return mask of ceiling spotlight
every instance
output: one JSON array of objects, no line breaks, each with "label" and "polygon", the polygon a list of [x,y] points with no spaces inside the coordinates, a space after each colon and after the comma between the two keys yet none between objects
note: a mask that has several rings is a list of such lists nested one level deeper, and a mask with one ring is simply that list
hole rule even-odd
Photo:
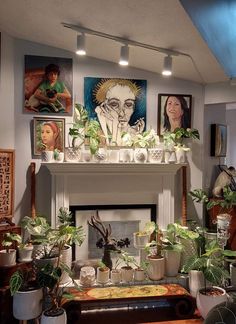
[{"label": "ceiling spotlight", "polygon": [[128,45],[123,45],[121,48],[120,54],[120,58],[119,63],[120,65],[127,66],[129,63],[129,49]]},{"label": "ceiling spotlight", "polygon": [[168,56],[164,57],[164,62],[163,66],[162,75],[168,76],[172,75],[172,58],[169,54]]},{"label": "ceiling spotlight", "polygon": [[81,55],[86,55],[85,44],[85,35],[83,32],[81,35],[77,35],[77,49],[76,54],[80,55],[83,56]]}]

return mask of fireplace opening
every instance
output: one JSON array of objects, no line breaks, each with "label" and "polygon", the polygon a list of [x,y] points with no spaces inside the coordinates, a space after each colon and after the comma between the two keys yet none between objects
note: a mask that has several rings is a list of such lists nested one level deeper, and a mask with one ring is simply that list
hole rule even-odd
[{"label": "fireplace opening", "polygon": [[146,222],[151,221],[157,222],[157,215],[156,217],[157,207],[155,204],[121,204],[117,205],[88,205],[84,206],[78,205],[69,207],[73,217],[73,225],[78,226],[82,225],[86,234],[85,239],[82,245],[73,247],[73,260],[88,260],[101,259],[103,254],[103,249],[99,249],[96,245],[96,243],[101,236],[95,229],[88,225],[90,218],[98,212],[101,219],[105,225],[111,224],[112,232],[112,237],[119,239],[129,238],[131,243],[129,247],[123,249],[131,255],[138,257],[139,251],[133,247],[133,233],[143,229]]}]

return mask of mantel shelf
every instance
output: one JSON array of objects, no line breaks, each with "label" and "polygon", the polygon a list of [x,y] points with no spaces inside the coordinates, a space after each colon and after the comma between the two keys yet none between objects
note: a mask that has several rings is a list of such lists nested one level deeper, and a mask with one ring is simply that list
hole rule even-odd
[{"label": "mantel shelf", "polygon": [[62,163],[48,163],[42,162],[41,165],[47,167],[52,175],[63,175],[78,174],[97,174],[101,175],[112,174],[143,174],[174,175],[181,167],[187,164],[168,164],[140,163],[70,163],[66,162]]}]

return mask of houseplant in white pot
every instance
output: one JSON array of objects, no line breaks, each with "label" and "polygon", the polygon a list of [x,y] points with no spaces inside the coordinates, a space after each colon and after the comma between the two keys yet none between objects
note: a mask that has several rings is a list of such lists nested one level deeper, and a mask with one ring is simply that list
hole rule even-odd
[{"label": "houseplant in white pot", "polygon": [[166,276],[176,276],[178,273],[180,265],[181,253],[183,249],[183,245],[178,241],[177,236],[176,226],[173,224],[168,224],[166,233],[165,234],[165,238],[162,239],[163,249],[163,254],[165,257],[165,272]]},{"label": "houseplant in white pot", "polygon": [[127,283],[133,281],[134,271],[134,270],[133,266],[138,267],[138,265],[136,261],[134,256],[129,255],[129,253],[125,251],[121,251],[118,255],[119,258],[123,265],[121,267],[121,279],[123,283]]},{"label": "houseplant in white pot", "polygon": [[12,247],[14,243],[19,244],[20,244],[22,239],[20,235],[19,234],[7,232],[7,233],[4,234],[4,239],[3,237],[2,245],[5,249],[0,250],[0,266],[12,266],[16,264],[16,249],[13,249]]},{"label": "houseplant in white pot", "polygon": [[162,250],[163,245],[162,242],[163,234],[156,223],[154,222],[150,222],[150,226],[153,226],[153,230],[151,235],[150,237],[150,241],[151,242],[146,245],[146,250],[148,254],[147,259],[148,263],[147,272],[148,275],[151,280],[159,280],[163,278],[165,273],[165,258],[163,257]]},{"label": "houseplant in white pot", "polygon": [[110,269],[101,261],[98,262],[97,273],[97,283],[101,284],[105,284],[108,283],[109,279],[110,271]]},{"label": "houseplant in white pot", "polygon": [[9,285],[10,285],[10,290],[13,297],[13,314],[16,319],[21,320],[29,320],[37,318],[41,315],[42,307],[43,291],[36,279],[36,273],[30,268],[22,268],[13,273],[11,277]]},{"label": "houseplant in white pot", "polygon": [[236,251],[227,250],[223,250],[216,241],[213,240],[206,245],[204,241],[202,243],[202,249],[198,255],[190,257],[186,263],[183,268],[184,272],[189,272],[192,270],[197,270],[202,272],[203,276],[203,287],[198,290],[196,298],[197,302],[197,306],[203,318],[205,318],[210,310],[216,305],[227,300],[227,296],[224,288],[226,284],[226,280],[229,279],[229,273],[225,266],[225,257],[229,257],[236,256]]},{"label": "houseplant in white pot", "polygon": [[[165,132],[163,135],[164,142],[167,154],[171,160],[171,156],[169,156],[171,152],[175,152],[176,156],[176,159],[177,163],[185,163],[186,161],[186,152],[190,151],[190,147],[189,149],[184,143],[184,139],[189,138],[196,139],[200,139],[200,135],[197,129],[186,128],[188,129],[182,128],[177,128],[172,132]],[[167,157],[166,163],[167,162],[168,163],[169,162]]]}]

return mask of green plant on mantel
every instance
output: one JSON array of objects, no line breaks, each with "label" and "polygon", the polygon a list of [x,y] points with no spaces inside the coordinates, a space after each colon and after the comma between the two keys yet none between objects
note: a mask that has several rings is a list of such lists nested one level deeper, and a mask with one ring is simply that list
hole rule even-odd
[{"label": "green plant on mantel", "polygon": [[182,128],[177,128],[172,132],[165,132],[163,135],[163,137],[164,143],[166,147],[170,146],[174,146],[176,148],[184,148],[188,150],[189,150],[185,145],[183,142],[185,138],[200,139],[199,131],[196,129],[186,128],[188,129]]},{"label": "green plant on mantel", "polygon": [[[72,125],[73,126],[69,128],[69,134],[72,138],[72,144],[71,142],[72,147],[80,147],[84,144],[88,144],[90,148],[91,154],[95,154],[98,150],[101,142],[101,138],[102,138],[100,125],[98,121],[93,119],[89,119],[88,113],[86,109],[83,105],[76,103],[75,106],[74,121]],[[79,145],[77,139],[79,139]]]},{"label": "green plant on mantel", "polygon": [[124,145],[125,146],[145,148],[152,148],[156,147],[159,143],[159,137],[156,133],[154,129],[150,129],[145,131],[144,132],[133,135],[127,132],[124,132],[122,135],[122,142]]}]

